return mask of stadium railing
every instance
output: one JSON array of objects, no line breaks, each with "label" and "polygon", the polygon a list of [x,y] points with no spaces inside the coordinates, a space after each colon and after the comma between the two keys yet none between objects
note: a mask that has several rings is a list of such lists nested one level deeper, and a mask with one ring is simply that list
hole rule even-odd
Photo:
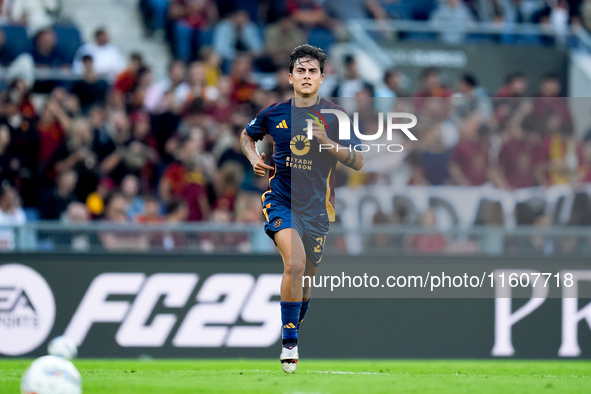
[{"label": "stadium railing", "polygon": [[[183,254],[233,253],[237,254],[252,253],[270,254],[276,252],[271,240],[264,233],[261,224],[184,223],[175,225],[159,224],[124,224],[108,222],[94,222],[83,224],[66,224],[59,222],[42,221],[16,226],[0,226],[0,251],[33,253],[38,252],[111,253],[129,252],[138,253],[163,252]],[[412,254],[466,255],[485,256],[591,256],[591,234],[588,227],[568,226],[535,227],[525,226],[510,229],[490,226],[476,226],[468,229],[458,228],[442,229],[408,225],[374,225],[368,228],[348,229],[338,224],[333,224],[325,246],[325,253],[334,255],[361,254],[365,255]]]}]

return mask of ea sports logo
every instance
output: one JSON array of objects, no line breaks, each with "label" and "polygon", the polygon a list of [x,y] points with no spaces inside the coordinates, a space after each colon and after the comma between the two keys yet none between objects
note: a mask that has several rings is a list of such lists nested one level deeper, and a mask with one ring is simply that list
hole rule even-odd
[{"label": "ea sports logo", "polygon": [[55,316],[55,303],[51,289],[43,277],[33,269],[19,264],[0,265],[0,353],[11,356],[22,355],[34,350],[44,342],[53,327]]},{"label": "ea sports logo", "polygon": [[291,140],[290,144],[290,148],[292,153],[298,156],[302,156],[308,153],[310,149],[310,141],[306,136],[302,135],[295,135]]}]

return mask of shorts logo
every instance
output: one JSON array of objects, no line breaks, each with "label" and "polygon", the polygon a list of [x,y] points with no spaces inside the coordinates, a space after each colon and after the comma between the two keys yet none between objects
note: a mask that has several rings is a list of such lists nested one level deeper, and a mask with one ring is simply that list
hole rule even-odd
[{"label": "shorts logo", "polygon": [[290,146],[292,153],[298,156],[302,156],[308,153],[310,149],[310,141],[306,136],[302,135],[296,135],[291,139]]},{"label": "shorts logo", "polygon": [[274,227],[277,228],[282,224],[282,219],[280,218],[281,219],[277,219],[274,224]]}]

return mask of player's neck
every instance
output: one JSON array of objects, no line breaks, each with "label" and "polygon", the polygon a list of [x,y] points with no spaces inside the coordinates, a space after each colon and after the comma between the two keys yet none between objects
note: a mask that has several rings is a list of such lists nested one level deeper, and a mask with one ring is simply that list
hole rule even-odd
[{"label": "player's neck", "polygon": [[319,98],[317,94],[313,96],[306,96],[306,97],[295,94],[294,97],[293,101],[293,105],[297,107],[309,107],[313,106],[317,104],[319,100]]}]

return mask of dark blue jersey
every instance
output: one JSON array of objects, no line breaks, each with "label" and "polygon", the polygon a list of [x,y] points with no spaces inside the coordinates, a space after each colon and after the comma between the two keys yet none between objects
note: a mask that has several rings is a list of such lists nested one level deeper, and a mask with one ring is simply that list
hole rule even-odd
[{"label": "dark blue jersey", "polygon": [[360,143],[356,136],[352,133],[352,139],[341,142],[338,137],[338,124],[336,116],[332,114],[321,114],[321,109],[336,109],[345,112],[343,108],[325,99],[318,99],[315,105],[308,107],[296,107],[291,99],[273,104],[260,111],[255,118],[246,127],[247,133],[255,140],[259,140],[268,134],[273,138],[274,148],[270,164],[274,169],[269,176],[269,188],[263,196],[263,206],[272,200],[290,208],[291,212],[299,215],[308,220],[335,220],[334,199],[334,183],[337,158],[326,150],[322,151],[316,139],[309,141],[304,130],[307,126],[307,119],[316,119],[324,124],[329,139],[349,149]]}]

